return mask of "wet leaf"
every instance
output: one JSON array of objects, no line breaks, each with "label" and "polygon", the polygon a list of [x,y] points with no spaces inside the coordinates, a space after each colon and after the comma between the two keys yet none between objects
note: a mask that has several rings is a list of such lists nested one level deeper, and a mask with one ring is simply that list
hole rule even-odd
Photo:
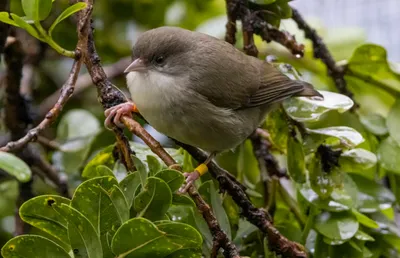
[{"label": "wet leaf", "polygon": [[294,119],[301,122],[311,121],[315,121],[319,119],[323,114],[331,110],[336,110],[341,113],[342,113],[350,109],[354,104],[352,100],[348,97],[344,95],[332,92],[324,91],[318,91],[324,96],[324,100],[319,100],[311,98],[305,97],[291,98],[285,101],[283,105],[288,115]]},{"label": "wet leaf", "polygon": [[359,240],[364,241],[374,241],[374,238],[366,233],[360,230],[358,230],[354,237]]},{"label": "wet leaf", "polygon": [[55,258],[53,257],[62,258],[70,258],[70,255],[60,246],[54,242],[44,237],[35,235],[22,235],[11,239],[3,246],[1,251],[2,257],[7,258],[25,257],[34,258]]},{"label": "wet leaf", "polygon": [[339,163],[341,170],[348,172],[358,172],[372,167],[376,164],[377,160],[377,158],[374,153],[371,152],[364,149],[356,148],[343,152],[341,155],[339,159]]},{"label": "wet leaf", "polygon": [[391,172],[400,173],[400,146],[390,135],[389,137],[383,140],[380,144],[377,151],[377,156],[381,166],[385,169],[391,171]]},{"label": "wet leaf", "polygon": [[322,212],[316,216],[315,221],[315,229],[320,233],[326,237],[335,240],[346,240],[351,238],[355,235],[359,228],[359,224],[355,216],[348,212],[340,212],[336,213],[326,212]]},{"label": "wet leaf", "polygon": [[22,160],[14,155],[10,153],[4,152],[0,152],[0,168],[12,176],[16,178],[21,182],[28,182],[31,178],[31,174],[32,174],[31,170],[27,164]]},{"label": "wet leaf", "polygon": [[339,139],[345,143],[347,145],[355,147],[356,146],[364,141],[364,139],[361,134],[352,128],[344,126],[333,126],[335,127],[331,127],[316,129],[308,129],[307,131],[314,134],[318,134],[328,136],[335,137]]}]

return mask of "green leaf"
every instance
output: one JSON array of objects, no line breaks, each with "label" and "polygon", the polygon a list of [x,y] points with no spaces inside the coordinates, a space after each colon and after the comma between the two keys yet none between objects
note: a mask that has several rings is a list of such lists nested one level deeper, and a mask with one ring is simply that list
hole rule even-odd
[{"label": "green leaf", "polygon": [[230,224],[229,220],[222,203],[222,199],[220,195],[214,185],[213,181],[210,180],[205,182],[199,187],[198,191],[206,202],[207,203],[211,206],[212,210],[218,221],[221,228],[227,235],[230,240],[231,238],[231,231]]},{"label": "green leaf", "polygon": [[276,0],[250,0],[250,1],[255,3],[257,4],[261,4],[266,5],[274,3]]},{"label": "green leaf", "polygon": [[394,105],[392,107],[387,119],[387,127],[391,137],[395,140],[396,140],[397,144],[400,145],[400,132],[399,128],[400,124],[400,99],[398,98]]},{"label": "green leaf", "polygon": [[50,13],[52,6],[52,0],[22,0],[22,7],[27,17],[35,21],[40,21],[46,19]]},{"label": "green leaf", "polygon": [[166,213],[171,205],[172,199],[172,194],[170,189],[168,185],[164,180],[154,177],[149,177],[146,184],[143,189],[141,193],[136,196],[134,200],[134,208],[137,212],[141,212],[138,216],[144,217],[153,221],[159,220],[163,219]]},{"label": "green leaf", "polygon": [[21,182],[28,182],[31,178],[31,174],[32,174],[31,170],[25,162],[19,158],[12,154],[5,152],[0,152],[0,169],[4,170],[4,171],[18,179]]},{"label": "green leaf", "polygon": [[43,41],[43,39],[38,33],[34,27],[32,26],[26,21],[17,15],[12,13],[10,14],[12,18],[11,20],[9,17],[9,13],[5,12],[0,12],[0,21],[1,21],[8,24],[19,27],[26,30],[27,32],[36,38],[42,41]]},{"label": "green leaf", "polygon": [[184,250],[179,250],[165,257],[166,258],[202,258],[201,250],[191,249],[182,249]]},{"label": "green leaf", "polygon": [[384,117],[382,115],[374,113],[370,113],[366,114],[360,114],[360,122],[364,125],[367,130],[376,135],[383,136],[381,135],[385,135],[388,133],[388,129],[386,125],[386,121]]},{"label": "green leaf", "polygon": [[340,114],[350,109],[354,104],[352,100],[348,97],[344,95],[332,92],[324,91],[318,91],[324,96],[324,100],[319,100],[311,98],[305,97],[291,98],[283,102],[283,105],[288,115],[294,119],[301,122],[311,121],[315,121],[319,119],[323,114],[331,110],[337,110]]},{"label": "green leaf", "polygon": [[364,241],[374,241],[375,239],[371,236],[364,232],[360,230],[358,230],[354,237],[359,240]]},{"label": "green leaf", "polygon": [[103,149],[94,156],[88,163],[85,167],[82,173],[82,177],[87,178],[91,178],[95,177],[100,176],[97,169],[99,165],[102,165],[112,169],[115,163],[115,160],[113,156],[112,152],[115,147],[115,145],[113,144]]},{"label": "green leaf", "polygon": [[362,224],[367,227],[372,228],[379,228],[379,226],[376,222],[365,215],[359,212],[355,209],[352,209],[352,212],[356,217],[360,224]]},{"label": "green leaf", "polygon": [[119,257],[133,257],[137,258],[156,257],[165,257],[179,250],[190,248],[200,248],[202,243],[200,234],[192,227],[186,224],[174,222],[163,222],[157,226],[144,218],[135,218],[126,222],[120,227],[112,240],[112,249],[115,255]]},{"label": "green leaf", "polygon": [[60,22],[77,12],[85,8],[86,8],[87,4],[82,2],[78,2],[71,6],[70,6],[61,13],[53,23],[49,29],[48,33],[51,35],[54,29]]},{"label": "green leaf", "polygon": [[331,127],[316,129],[308,129],[306,130],[310,133],[317,134],[328,136],[335,137],[339,139],[345,143],[347,145],[355,147],[364,141],[364,139],[361,134],[354,129],[346,126],[333,126],[335,127]]},{"label": "green leaf", "polygon": [[25,202],[20,208],[19,213],[22,220],[27,223],[51,235],[56,239],[59,240],[58,243],[60,245],[67,251],[71,249],[68,236],[67,227],[67,220],[54,210],[52,206],[54,204],[59,205],[63,203],[67,205],[70,205],[70,200],[63,197],[50,195],[43,195],[31,199]]},{"label": "green leaf", "polygon": [[185,195],[177,194],[173,194],[172,197],[172,204],[177,205],[188,205],[194,207],[195,207],[195,204],[193,200],[189,197]]},{"label": "green leaf", "polygon": [[295,182],[299,183],[303,183],[306,181],[305,160],[305,156],[302,144],[299,139],[295,136],[288,136],[287,147],[287,169],[289,173],[289,174],[293,179]]},{"label": "green leaf", "polygon": [[157,158],[152,155],[147,155],[146,160],[148,165],[149,171],[149,176],[153,176],[157,173],[162,170],[163,166],[159,161]]},{"label": "green leaf", "polygon": [[358,190],[358,207],[357,209],[361,212],[365,213],[369,213],[377,211],[380,209],[384,209],[392,206],[395,201],[395,197],[392,192],[388,190],[388,189],[372,180],[366,178],[357,174],[351,174],[352,179],[356,183]]},{"label": "green leaf", "polygon": [[182,185],[184,181],[184,177],[181,172],[177,171],[178,170],[167,169],[159,172],[154,176],[163,180],[167,183],[170,188],[172,193],[176,192]]},{"label": "green leaf", "polygon": [[148,174],[147,170],[145,166],[141,160],[135,156],[133,155],[131,155],[132,158],[134,162],[134,164],[138,173],[139,174],[142,186],[144,186],[146,183],[146,181]]},{"label": "green leaf", "polygon": [[134,171],[136,172],[131,173],[122,180],[119,184],[121,189],[124,194],[127,201],[128,207],[131,208],[133,204],[133,201],[135,197],[137,190],[141,184],[139,173],[140,172]]},{"label": "green leaf", "polygon": [[55,258],[53,257],[62,258],[70,258],[70,256],[62,247],[50,240],[44,237],[36,235],[22,235],[11,239],[3,246],[1,251],[2,257],[7,258],[27,257],[32,258]]},{"label": "green leaf", "polygon": [[347,67],[348,71],[347,74],[355,77],[360,78],[392,92],[400,92],[400,75],[396,73],[391,69],[387,60],[387,54],[386,50],[382,47],[378,45],[370,44],[366,44],[357,48],[350,59]]},{"label": "green leaf", "polygon": [[385,169],[395,173],[400,174],[400,145],[390,136],[389,136],[381,142],[379,146],[377,151],[377,155],[378,159],[380,162],[379,164]]},{"label": "green leaf", "polygon": [[[57,128],[57,140],[62,143],[61,148],[61,152],[56,152],[53,156],[53,161],[67,173],[76,173],[86,159],[92,143],[95,138],[101,129],[100,124],[96,117],[88,111],[81,109],[74,109],[67,112],[62,118]],[[77,125],[77,121],[79,121],[79,125]]]},{"label": "green leaf", "polygon": [[95,229],[88,219],[84,215],[74,208],[69,206],[65,204],[57,205],[59,204],[53,204],[52,207],[64,217],[68,222],[68,233],[72,249],[76,255],[80,255],[86,257],[95,257],[102,258],[103,256],[102,245],[100,241],[99,235],[97,234]]},{"label": "green leaf", "polygon": [[364,149],[356,148],[343,152],[341,155],[339,159],[339,164],[342,171],[351,172],[357,172],[365,170],[372,167],[376,164],[377,160],[377,158],[374,153],[368,151]]},{"label": "green leaf", "polygon": [[114,175],[112,170],[106,166],[102,165],[100,165],[96,167],[96,176],[94,177],[108,176],[115,177],[115,175]]},{"label": "green leaf", "polygon": [[237,161],[237,169],[238,173],[237,176],[239,181],[241,181],[246,180],[243,182],[249,183],[253,185],[258,184],[256,183],[260,181],[260,172],[257,159],[255,158],[253,149],[252,144],[250,140],[247,140],[240,145],[239,154]]},{"label": "green leaf", "polygon": [[358,231],[359,225],[358,221],[352,213],[346,212],[333,213],[329,212],[322,212],[315,217],[315,228],[318,232],[327,237],[334,240],[346,240],[352,238],[356,233]]}]

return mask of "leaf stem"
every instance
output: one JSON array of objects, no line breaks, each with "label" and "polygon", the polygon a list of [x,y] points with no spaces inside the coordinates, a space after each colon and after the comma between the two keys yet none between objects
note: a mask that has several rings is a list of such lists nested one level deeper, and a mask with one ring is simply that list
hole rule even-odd
[{"label": "leaf stem", "polygon": [[40,22],[41,21],[35,21],[34,24],[36,28],[39,32],[40,34],[43,38],[46,43],[47,43],[55,50],[60,54],[71,58],[75,58],[75,53],[74,51],[70,51],[63,48],[55,42],[49,34],[45,31]]},{"label": "leaf stem", "polygon": [[305,244],[308,236],[312,227],[314,223],[314,218],[317,212],[315,207],[311,205],[309,215],[306,222],[302,235],[302,244]]}]

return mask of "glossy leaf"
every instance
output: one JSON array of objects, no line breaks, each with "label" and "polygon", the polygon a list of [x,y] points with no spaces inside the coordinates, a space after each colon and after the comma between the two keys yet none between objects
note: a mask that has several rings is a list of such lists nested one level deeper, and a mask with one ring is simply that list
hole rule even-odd
[{"label": "glossy leaf", "polygon": [[400,99],[397,99],[397,100],[391,109],[387,119],[387,127],[391,137],[396,141],[399,146],[400,144],[400,132],[399,128],[400,124]]},{"label": "glossy leaf", "polygon": [[388,133],[388,129],[386,125],[386,120],[382,115],[375,113],[370,113],[368,114],[360,114],[360,122],[364,125],[367,130],[376,135],[385,135]]},{"label": "glossy leaf", "polygon": [[329,212],[322,212],[316,216],[315,221],[315,227],[318,232],[327,237],[334,240],[346,240],[351,238],[355,235],[358,230],[359,224],[355,216],[348,212],[333,213]]},{"label": "glossy leaf", "polygon": [[133,155],[131,155],[132,158],[134,162],[135,167],[139,175],[141,182],[142,185],[144,186],[146,184],[146,180],[148,175],[147,175],[148,173],[146,168],[142,161],[137,157]]},{"label": "glossy leaf", "polygon": [[374,238],[366,233],[360,230],[358,230],[354,237],[359,240],[364,241],[374,241]]},{"label": "glossy leaf", "polygon": [[220,195],[214,185],[213,181],[210,180],[205,182],[199,187],[198,191],[206,202],[210,205],[213,211],[213,212],[217,219],[222,230],[227,234],[228,238],[231,238],[231,230],[229,220],[224,208],[222,204],[222,200]]},{"label": "glossy leaf", "polygon": [[341,170],[348,172],[358,172],[370,168],[376,164],[377,160],[377,158],[374,153],[370,152],[364,149],[356,148],[343,152],[341,155],[339,159],[339,163]]},{"label": "glossy leaf", "polygon": [[195,204],[193,200],[189,197],[185,195],[179,194],[173,194],[172,197],[172,204],[177,205],[186,205],[190,206],[195,207]]},{"label": "glossy leaf", "polygon": [[139,173],[138,171],[131,173],[124,178],[119,184],[120,187],[125,196],[129,208],[131,208],[138,188],[140,187],[141,183]]},{"label": "glossy leaf", "polygon": [[334,126],[336,127],[331,127],[316,129],[308,129],[308,132],[315,134],[318,134],[328,136],[335,137],[339,139],[345,143],[346,145],[353,146],[353,147],[358,145],[364,141],[364,139],[361,134],[352,128],[344,126]]},{"label": "glossy leaf", "polygon": [[306,179],[305,156],[302,144],[298,138],[293,136],[289,136],[288,138],[287,145],[287,169],[289,173],[289,174],[294,181],[298,183],[303,183],[307,180]]},{"label": "glossy leaf", "polygon": [[10,153],[4,152],[0,152],[0,169],[4,170],[4,171],[13,176],[21,182],[26,182],[30,180],[32,172],[28,165],[22,160],[14,155]]},{"label": "glossy leaf", "polygon": [[283,105],[288,115],[294,119],[301,122],[311,121],[315,121],[319,119],[323,114],[331,110],[336,110],[341,113],[342,113],[350,109],[354,104],[352,100],[348,97],[344,95],[332,92],[324,91],[318,91],[324,96],[324,100],[318,100],[314,98],[302,97],[295,98],[291,98],[285,101]]},{"label": "glossy leaf", "polygon": [[46,19],[50,13],[52,6],[52,0],[22,0],[22,7],[27,17],[35,21],[40,21]]},{"label": "glossy leaf", "polygon": [[68,252],[71,248],[69,242],[67,227],[68,223],[66,219],[59,214],[52,206],[53,204],[59,205],[63,204],[70,205],[70,200],[63,197],[51,195],[43,195],[31,199],[24,203],[20,208],[19,213],[22,220],[27,223],[53,236],[63,248]]},{"label": "glossy leaf", "polygon": [[153,221],[159,220],[163,219],[166,213],[171,205],[172,201],[172,194],[170,189],[168,185],[164,180],[154,177],[149,177],[146,184],[140,194],[137,195],[134,200],[134,209],[139,212],[139,216],[149,219]]},{"label": "glossy leaf", "polygon": [[374,212],[380,209],[384,209],[392,206],[395,201],[395,197],[392,192],[383,186],[371,180],[356,174],[351,174],[352,179],[356,183],[358,190],[358,211],[365,213],[369,213]]},{"label": "glossy leaf", "polygon": [[65,19],[69,17],[75,13],[85,8],[86,8],[87,4],[82,2],[78,2],[73,5],[70,6],[61,13],[53,23],[50,27],[48,32],[50,36],[52,33],[52,32],[57,25]]},{"label": "glossy leaf", "polygon": [[115,163],[115,160],[113,156],[112,152],[115,147],[115,145],[110,145],[99,152],[91,159],[85,167],[82,173],[82,177],[87,178],[92,178],[98,176],[100,176],[97,169],[99,165],[105,166],[112,169]]},{"label": "glossy leaf", "polygon": [[163,166],[157,158],[152,155],[147,155],[146,159],[149,171],[149,176],[153,176],[157,173],[162,170]]},{"label": "glossy leaf", "polygon": [[89,257],[97,257],[102,258],[103,256],[102,247],[99,236],[93,226],[90,222],[84,215],[74,208],[64,204],[59,205],[57,204],[53,204],[52,207],[64,217],[68,222],[68,233],[71,246],[75,253],[81,255]]},{"label": "glossy leaf", "polygon": [[167,183],[170,188],[172,193],[173,193],[179,189],[182,185],[184,182],[184,177],[182,173],[176,170],[168,169],[167,169],[159,172],[154,176],[163,180]]},{"label": "glossy leaf", "polygon": [[385,139],[381,142],[377,151],[377,156],[381,166],[385,169],[399,174],[400,172],[400,146],[390,135],[389,137]]},{"label": "glossy leaf", "polygon": [[55,258],[53,257],[62,258],[70,258],[70,255],[60,246],[54,242],[44,237],[36,235],[22,235],[11,239],[3,246],[1,251],[2,257],[7,258],[25,257],[34,258]]},{"label": "glossy leaf", "polygon": [[354,209],[352,209],[352,212],[356,217],[360,224],[362,224],[367,227],[377,229],[375,228],[379,228],[379,226],[376,222],[365,215],[361,213]]}]

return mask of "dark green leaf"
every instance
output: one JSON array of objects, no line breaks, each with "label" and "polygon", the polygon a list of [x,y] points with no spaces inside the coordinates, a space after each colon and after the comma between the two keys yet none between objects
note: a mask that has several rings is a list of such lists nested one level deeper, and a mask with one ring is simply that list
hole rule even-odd
[{"label": "dark green leaf", "polygon": [[141,193],[136,196],[134,200],[134,209],[141,214],[137,215],[144,217],[154,221],[163,219],[166,213],[171,205],[172,201],[172,194],[170,189],[166,182],[161,179],[154,177],[149,177],[146,184],[143,189]]},{"label": "dark green leaf", "polygon": [[51,35],[54,29],[60,22],[77,12],[87,7],[86,3],[80,2],[78,2],[71,6],[70,6],[61,13],[53,23],[49,29],[48,33]]},{"label": "dark green leaf", "polygon": [[134,164],[139,175],[141,182],[141,183],[143,187],[146,183],[146,181],[148,174],[147,170],[145,166],[141,160],[135,156],[133,155],[131,155],[132,158],[134,162]]},{"label": "dark green leaf", "polygon": [[179,189],[182,185],[184,181],[184,177],[181,172],[180,172],[176,170],[168,169],[158,172],[155,176],[155,177],[160,178],[166,182],[170,188],[172,193],[173,193]]},{"label": "dark green leaf", "polygon": [[128,207],[130,208],[132,207],[134,198],[138,188],[141,184],[139,173],[140,172],[134,171],[136,172],[131,173],[122,180],[119,184],[121,189],[124,194],[127,201]]},{"label": "dark green leaf", "polygon": [[399,146],[400,144],[400,132],[399,128],[400,124],[400,99],[397,99],[397,100],[393,106],[392,107],[387,119],[387,127],[391,137],[396,141]]},{"label": "dark green leaf", "polygon": [[4,171],[18,179],[18,180],[22,182],[26,182],[30,180],[31,178],[31,174],[32,174],[31,170],[25,162],[19,158],[12,154],[5,152],[0,152],[0,169],[4,170]]},{"label": "dark green leaf", "polygon": [[52,241],[44,237],[35,235],[22,235],[11,239],[3,246],[1,251],[2,257],[7,258],[17,258],[21,257],[38,258],[70,258],[70,256],[63,248]]},{"label": "dark green leaf", "polygon": [[46,19],[50,13],[52,6],[52,0],[22,0],[22,7],[27,17],[35,21],[40,21]]},{"label": "dark green leaf", "polygon": [[102,165],[100,165],[96,167],[96,176],[94,177],[108,176],[115,177],[115,175],[114,175],[112,170],[106,166]]},{"label": "dark green leaf", "polygon": [[289,173],[289,174],[293,179],[295,182],[299,183],[303,183],[306,181],[305,166],[305,157],[302,144],[298,138],[294,136],[288,136],[287,147],[287,169]]},{"label": "dark green leaf", "polygon": [[177,205],[188,205],[194,207],[195,205],[194,201],[189,197],[185,195],[177,194],[173,194],[172,197],[172,204]]},{"label": "dark green leaf", "polygon": [[166,233],[168,238],[172,240],[174,243],[178,243],[186,248],[200,248],[202,243],[202,238],[199,232],[189,225],[184,223],[168,221],[161,221],[156,223],[158,229]]},{"label": "dark green leaf", "polygon": [[377,156],[381,166],[385,169],[395,173],[400,174],[400,146],[390,135],[389,137],[385,139],[381,142],[377,151]]},{"label": "dark green leaf", "polygon": [[19,213],[22,220],[27,223],[47,233],[52,235],[55,239],[59,240],[58,243],[60,245],[68,252],[71,248],[69,242],[68,234],[67,229],[67,220],[54,210],[52,206],[54,204],[59,205],[63,204],[70,205],[70,200],[63,197],[50,195],[43,195],[31,199],[24,203],[20,208]]},{"label": "dark green leaf", "polygon": [[358,221],[352,213],[346,212],[333,213],[329,212],[322,212],[316,216],[315,221],[315,227],[318,232],[327,237],[334,240],[346,240],[352,238],[356,233],[358,231],[359,225]]},{"label": "dark green leaf", "polygon": [[260,181],[260,172],[257,160],[254,155],[252,144],[250,140],[246,140],[245,142],[240,145],[239,154],[237,161],[237,170],[238,172],[237,176],[239,181],[246,180],[243,182],[250,183],[251,186],[252,185],[258,184],[256,183]]},{"label": "dark green leaf", "polygon": [[146,158],[149,170],[149,176],[153,176],[157,173],[162,170],[163,166],[162,165],[157,158],[152,155],[147,155],[147,157]]}]

